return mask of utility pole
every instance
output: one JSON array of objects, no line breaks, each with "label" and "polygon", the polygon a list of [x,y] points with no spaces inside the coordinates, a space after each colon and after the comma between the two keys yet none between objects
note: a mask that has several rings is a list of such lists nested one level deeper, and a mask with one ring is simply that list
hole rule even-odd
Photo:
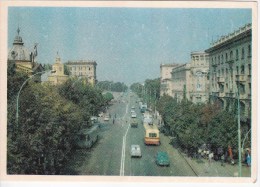
[{"label": "utility pole", "polygon": [[[237,91],[238,89],[237,96],[238,96],[237,99],[238,103],[237,105],[238,109],[237,107],[238,117],[238,145],[239,159],[238,163],[239,169],[239,177],[243,176],[242,175],[241,166],[242,168],[241,163],[241,132],[240,117],[240,101],[239,96],[240,98],[239,89],[239,81],[238,79],[237,86]],[[239,75],[238,78],[239,80]]]}]

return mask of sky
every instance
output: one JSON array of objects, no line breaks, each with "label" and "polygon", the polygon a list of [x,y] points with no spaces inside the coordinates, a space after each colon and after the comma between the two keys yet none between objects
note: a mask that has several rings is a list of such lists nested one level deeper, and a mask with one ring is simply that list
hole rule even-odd
[{"label": "sky", "polygon": [[117,82],[123,82],[129,85],[135,82],[143,82],[147,79],[154,79],[160,77],[160,64],[181,63],[189,63],[191,51],[203,51],[209,48],[211,42],[238,29],[248,23],[252,23],[252,14],[251,9],[237,9],[225,8],[219,9],[210,8],[206,9],[192,8],[117,8],[63,7],[9,7],[8,12],[8,48],[11,49],[14,38],[17,34],[17,28],[20,27],[20,36],[23,38],[24,44],[28,49],[33,50],[34,43],[38,43],[38,52],[37,61],[42,64],[53,64],[58,53],[63,63],[69,60],[89,60],[97,62],[97,79],[100,81],[107,80]]}]

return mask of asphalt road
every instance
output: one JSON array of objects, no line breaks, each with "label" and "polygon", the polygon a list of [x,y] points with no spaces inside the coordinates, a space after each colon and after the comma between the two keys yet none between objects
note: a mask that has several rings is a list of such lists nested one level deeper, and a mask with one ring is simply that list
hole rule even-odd
[{"label": "asphalt road", "polygon": [[[168,137],[160,134],[161,145],[157,146],[146,146],[144,143],[144,128],[142,122],[142,115],[138,109],[137,96],[126,93],[118,96],[116,101],[108,110],[111,116],[110,121],[105,122],[100,119],[101,124],[100,127],[100,134],[98,142],[90,149],[77,150],[74,154],[66,169],[66,174],[85,175],[135,176],[195,176],[195,174],[187,163],[177,150],[173,148]],[[156,165],[155,158],[157,151],[165,151],[168,153],[170,160],[170,167],[161,167]],[[142,153],[142,158],[131,158],[130,151],[131,144],[136,144],[140,145]],[[130,122],[131,116],[130,112],[132,106],[135,106],[135,110],[137,114],[137,118],[139,122],[138,128],[130,128]],[[114,125],[113,122],[113,118],[115,118]]]}]

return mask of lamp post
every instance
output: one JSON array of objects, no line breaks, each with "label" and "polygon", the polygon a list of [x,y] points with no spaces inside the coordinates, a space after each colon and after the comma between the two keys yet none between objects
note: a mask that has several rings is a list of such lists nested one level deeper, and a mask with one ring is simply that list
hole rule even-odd
[{"label": "lamp post", "polygon": [[[18,128],[19,109],[19,99],[20,93],[25,84],[36,75],[40,74],[51,71],[49,70],[45,71],[38,72],[34,74],[30,77],[24,81],[18,92],[16,102],[16,124]],[[52,71],[50,72],[54,73],[57,71]]]},{"label": "lamp post", "polygon": [[[238,121],[238,143],[239,161],[238,160],[239,164],[238,162],[239,170],[239,177],[243,176],[242,175],[241,166],[242,168],[241,161],[241,132],[240,117],[240,100],[239,96],[240,98],[239,89],[239,81],[238,79],[237,82],[237,99],[238,103],[237,105]],[[238,78],[239,79],[239,75]]]}]

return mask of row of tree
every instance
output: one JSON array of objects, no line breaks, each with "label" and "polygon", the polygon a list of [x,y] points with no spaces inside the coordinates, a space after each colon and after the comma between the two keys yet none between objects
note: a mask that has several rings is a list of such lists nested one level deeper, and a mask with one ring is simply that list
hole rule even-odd
[{"label": "row of tree", "polygon": [[158,100],[157,108],[161,115],[164,121],[164,126],[162,131],[173,138],[173,139],[181,149],[186,151],[189,155],[193,155],[198,153],[198,151],[203,145],[207,145],[207,148],[219,155],[218,150],[223,150],[223,153],[226,152],[229,146],[233,149],[234,153],[237,152],[238,142],[238,136],[237,121],[236,112],[237,114],[235,104],[231,110],[223,110],[218,102],[216,102],[213,104],[208,103],[202,104],[195,104],[191,102],[184,99],[182,102],[177,102],[177,100],[169,96],[165,95]]},{"label": "row of tree", "polygon": [[32,77],[21,91],[18,104],[19,118],[16,118],[17,96],[19,90],[24,82],[28,77],[26,74],[15,72],[15,66],[10,65],[8,68],[8,112],[7,139],[7,170],[8,174],[60,174],[64,165],[70,157],[75,144],[75,135],[82,129],[91,125],[90,120],[90,115],[96,115],[104,108],[111,98],[104,97],[101,90],[85,83],[83,80],[78,81],[69,79],[66,83],[58,86],[54,86],[49,84],[41,84],[34,81]]},{"label": "row of tree", "polygon": [[[216,102],[213,104],[207,103],[201,104],[195,104],[189,101],[184,97],[183,102],[177,102],[177,100],[167,95],[162,96],[160,97],[160,79],[154,79],[152,80],[146,80],[144,84],[135,83],[130,86],[130,89],[136,93],[143,101],[148,103],[151,106],[155,106],[157,110],[160,114],[164,123],[164,127],[160,130],[173,138],[175,143],[184,151],[191,155],[198,153],[198,150],[205,145],[213,151],[221,150],[226,151],[229,145],[236,152],[238,144],[237,109],[237,103],[233,101],[233,106],[228,106],[225,110],[221,107],[220,103]],[[242,128],[242,137],[245,137],[245,133],[249,130]]]},{"label": "row of tree", "polygon": [[123,92],[127,91],[128,87],[124,83],[118,82],[114,83],[113,81],[100,81],[97,83],[97,87],[103,90],[115,92]]},{"label": "row of tree", "polygon": [[130,87],[130,89],[136,93],[141,99],[142,97],[143,102],[150,104],[148,105],[152,107],[153,107],[157,104],[156,103],[160,97],[160,79],[158,78],[156,79],[149,79],[145,80],[144,84],[138,83],[133,83]]}]

